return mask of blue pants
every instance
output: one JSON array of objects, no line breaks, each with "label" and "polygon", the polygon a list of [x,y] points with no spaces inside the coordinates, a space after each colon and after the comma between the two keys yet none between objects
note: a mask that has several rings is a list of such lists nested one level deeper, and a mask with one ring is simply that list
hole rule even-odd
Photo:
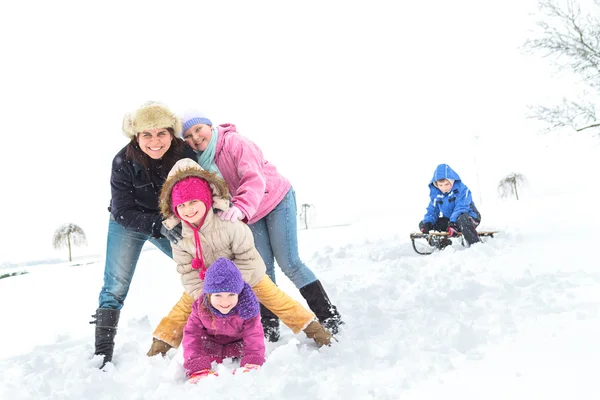
[{"label": "blue pants", "polygon": [[275,283],[275,260],[284,273],[294,284],[297,288],[301,288],[317,280],[315,274],[300,260],[298,252],[297,227],[297,211],[295,193],[292,187],[279,204],[268,214],[260,220],[249,226],[253,234],[256,248],[266,264],[267,274]]},{"label": "blue pants", "polygon": [[143,245],[148,240],[161,250],[168,256],[172,258],[172,250],[169,240],[163,237],[158,239],[133,231],[127,229],[115,222],[111,215],[108,232],[104,277],[104,284],[99,296],[99,308],[121,309],[128,292]]}]

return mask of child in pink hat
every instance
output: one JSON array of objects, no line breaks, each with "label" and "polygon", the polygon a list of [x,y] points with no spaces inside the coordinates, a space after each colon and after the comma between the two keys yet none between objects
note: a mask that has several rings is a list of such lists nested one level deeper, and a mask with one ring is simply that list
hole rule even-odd
[{"label": "child in pink hat", "polygon": [[160,197],[160,210],[165,219],[163,223],[168,229],[182,222],[182,239],[175,243],[171,243],[174,258],[186,293],[168,316],[164,318],[154,332],[155,341],[165,343],[172,347],[177,347],[181,340],[183,328],[192,309],[191,303],[202,296],[207,267],[221,258],[229,259],[239,270],[243,279],[254,291],[260,303],[277,315],[295,333],[302,331],[320,346],[329,345],[332,335],[315,319],[315,315],[289,296],[274,284],[266,274],[265,264],[255,247],[252,233],[246,224],[241,221],[223,221],[217,215],[217,211],[229,210],[229,197],[227,184],[215,174],[204,170],[195,162],[187,158],[175,164],[163,186]]}]

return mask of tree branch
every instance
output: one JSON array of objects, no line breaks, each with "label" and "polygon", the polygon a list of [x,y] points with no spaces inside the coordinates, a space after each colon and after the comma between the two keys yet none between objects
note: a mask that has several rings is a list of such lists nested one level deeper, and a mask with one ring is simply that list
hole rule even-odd
[{"label": "tree branch", "polygon": [[537,26],[542,30],[535,37],[527,40],[524,44],[524,49],[531,53],[541,53],[543,57],[553,58],[552,63],[561,70],[569,70],[583,79],[581,82],[594,92],[590,97],[587,93],[583,93],[588,100],[580,100],[575,101],[564,99],[561,105],[551,107],[539,106],[529,108],[534,112],[528,117],[541,120],[550,124],[549,130],[567,126],[578,132],[588,129],[600,127],[600,123],[596,117],[596,108],[597,100],[600,95],[600,0],[593,0],[594,6],[583,14],[576,0],[566,0],[566,5],[562,6],[555,0],[540,0],[539,7],[543,19],[537,22]]},{"label": "tree branch", "polygon": [[591,128],[598,127],[600,127],[600,123],[596,123],[589,125],[575,130],[578,132]]}]

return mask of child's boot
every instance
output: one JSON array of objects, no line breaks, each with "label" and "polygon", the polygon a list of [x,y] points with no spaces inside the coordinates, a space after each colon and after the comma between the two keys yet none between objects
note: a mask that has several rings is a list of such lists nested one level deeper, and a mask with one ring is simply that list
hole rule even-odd
[{"label": "child's boot", "polygon": [[467,242],[467,247],[474,243],[480,242],[479,236],[476,230],[476,226],[473,220],[467,213],[462,213],[457,219],[457,225],[463,235],[464,240]]},{"label": "child's boot", "polygon": [[440,239],[438,246],[439,249],[442,250],[447,247],[452,245],[452,241],[449,239],[445,237],[444,237]]},{"label": "child's boot", "polygon": [[315,341],[319,347],[324,345],[329,346],[333,337],[333,335],[328,331],[317,321],[313,321],[303,330],[307,336]]},{"label": "child's boot", "polygon": [[264,335],[265,339],[270,342],[276,342],[280,339],[279,318],[262,304],[260,304],[261,323],[262,323]]}]

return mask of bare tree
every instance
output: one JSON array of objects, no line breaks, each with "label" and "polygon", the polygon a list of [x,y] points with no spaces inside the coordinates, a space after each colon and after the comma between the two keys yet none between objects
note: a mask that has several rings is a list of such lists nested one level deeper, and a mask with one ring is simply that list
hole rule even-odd
[{"label": "bare tree", "polygon": [[530,108],[530,117],[547,122],[550,129],[569,127],[577,131],[581,131],[593,128],[596,132],[600,132],[600,122],[597,117],[597,110],[596,105],[600,96],[600,0],[589,0],[590,9],[583,13],[577,0],[540,0],[539,7],[542,19],[538,21],[537,25],[540,30],[534,37],[526,41],[523,48],[530,53],[540,53],[561,71],[570,71],[580,78],[583,85],[589,89],[582,92],[578,99],[563,99],[562,104],[551,106],[539,106]]},{"label": "bare tree", "polygon": [[513,195],[519,200],[518,187],[522,187],[527,183],[526,178],[522,174],[518,173],[511,173],[505,177],[499,182],[498,187],[498,191],[501,198],[507,198]]},{"label": "bare tree", "polygon": [[69,254],[69,262],[73,261],[72,260],[72,246],[78,246],[86,244],[87,240],[84,231],[77,225],[70,223],[61,226],[55,231],[53,239],[53,246],[56,250],[67,246]]},{"label": "bare tree", "polygon": [[581,99],[574,101],[563,98],[563,103],[552,107],[542,106],[536,106],[530,107],[530,112],[529,117],[545,121],[548,125],[548,131],[564,127],[568,127],[578,132],[591,128],[596,128],[600,127],[600,122],[597,122],[595,105],[585,99]]},{"label": "bare tree", "polygon": [[308,229],[308,209],[314,206],[311,204],[306,204],[306,203],[301,205],[300,219],[304,222],[305,228],[306,229]]}]

